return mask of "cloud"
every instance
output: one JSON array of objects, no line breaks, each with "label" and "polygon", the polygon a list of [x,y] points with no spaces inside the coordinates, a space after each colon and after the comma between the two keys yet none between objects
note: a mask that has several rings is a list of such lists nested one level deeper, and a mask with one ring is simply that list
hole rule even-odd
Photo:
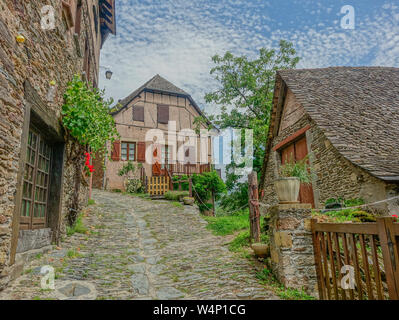
[{"label": "cloud", "polygon": [[[191,94],[200,106],[205,106],[203,97],[206,92],[214,90],[219,86],[208,72],[212,66],[211,57],[215,54],[222,54],[228,50],[234,53],[255,56],[260,47],[275,47],[280,39],[291,40],[302,58],[299,67],[305,68],[324,67],[334,65],[380,65],[399,66],[399,15],[398,8],[389,2],[374,5],[366,4],[356,10],[356,30],[344,30],[340,28],[340,8],[332,0],[328,5],[314,4],[314,1],[295,1],[289,4],[280,1],[204,0],[189,1],[185,0],[117,0],[117,37],[109,37],[102,50],[100,65],[108,67],[114,72],[112,80],[106,80],[101,69],[100,88],[105,87],[108,94],[117,100],[125,97],[153,76],[159,74]],[[207,106],[206,111],[212,112],[212,106]]]}]

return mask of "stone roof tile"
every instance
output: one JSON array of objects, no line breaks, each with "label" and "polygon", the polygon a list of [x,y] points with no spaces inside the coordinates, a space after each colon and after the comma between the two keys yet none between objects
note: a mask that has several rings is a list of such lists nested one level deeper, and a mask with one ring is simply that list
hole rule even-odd
[{"label": "stone roof tile", "polygon": [[279,70],[278,74],[292,91],[310,116],[325,133],[329,140],[345,158],[368,171],[373,175],[382,179],[393,180],[399,177],[399,68],[375,67],[329,67],[331,68],[315,69]]}]

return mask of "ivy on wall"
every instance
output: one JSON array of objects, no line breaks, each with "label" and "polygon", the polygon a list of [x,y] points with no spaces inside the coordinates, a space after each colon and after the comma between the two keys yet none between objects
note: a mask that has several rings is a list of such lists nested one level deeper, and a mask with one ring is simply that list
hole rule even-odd
[{"label": "ivy on wall", "polygon": [[[91,83],[87,84],[86,82],[82,81],[79,75],[75,75],[72,80],[68,85],[64,94],[64,104],[62,107],[62,122],[67,134],[66,141],[72,141],[67,160],[72,162],[75,167],[75,177],[74,192],[67,216],[69,224],[72,226],[76,221],[79,208],[79,194],[82,181],[82,171],[85,161],[87,166],[87,151],[91,151],[94,154],[99,154],[105,157],[108,153],[106,146],[107,141],[113,142],[119,137],[113,117],[109,114],[109,108],[114,99],[104,100],[104,91],[93,87]],[[89,170],[89,175],[94,170]]]}]

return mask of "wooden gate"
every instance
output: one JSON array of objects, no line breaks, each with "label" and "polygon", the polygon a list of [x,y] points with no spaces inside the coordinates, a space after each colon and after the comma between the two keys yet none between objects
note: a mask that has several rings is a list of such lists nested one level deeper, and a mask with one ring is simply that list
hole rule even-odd
[{"label": "wooden gate", "polygon": [[313,240],[315,262],[318,284],[319,298],[326,300],[381,300],[386,299],[399,300],[399,224],[394,222],[394,217],[377,218],[377,223],[318,223],[314,218],[311,223]]},{"label": "wooden gate", "polygon": [[152,176],[151,178],[150,176],[147,186],[147,191],[151,196],[158,195],[164,195],[168,190],[169,192],[169,177],[167,176]]}]

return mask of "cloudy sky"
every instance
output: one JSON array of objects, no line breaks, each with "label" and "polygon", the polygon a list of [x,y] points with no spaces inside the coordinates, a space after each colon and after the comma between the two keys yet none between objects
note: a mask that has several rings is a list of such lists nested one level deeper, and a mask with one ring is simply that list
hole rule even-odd
[{"label": "cloudy sky", "polygon": [[[108,96],[112,96],[115,100],[122,99],[153,76],[159,74],[191,94],[198,104],[210,113],[210,107],[205,105],[203,97],[206,92],[215,90],[217,86],[209,72],[212,65],[211,56],[229,51],[235,54],[256,55],[259,48],[264,47],[270,48],[276,47],[280,39],[292,41],[301,59],[298,68],[308,68],[334,66],[346,66],[375,65],[399,67],[399,3],[395,0],[323,0],[317,1],[303,0],[130,0],[116,0],[117,37],[110,35],[104,46],[101,55],[101,66],[111,69],[114,73],[111,81],[104,78],[104,69],[101,69],[100,88],[105,88]],[[340,12],[344,5],[352,5],[355,11],[355,29],[345,29],[340,25],[345,13]]]}]

